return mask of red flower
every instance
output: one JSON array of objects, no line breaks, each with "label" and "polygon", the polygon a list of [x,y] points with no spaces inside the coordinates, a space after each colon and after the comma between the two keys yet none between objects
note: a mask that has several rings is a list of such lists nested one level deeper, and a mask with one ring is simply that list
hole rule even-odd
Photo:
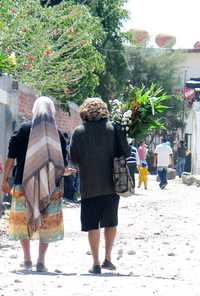
[{"label": "red flower", "polygon": [[53,51],[49,48],[47,48],[44,52],[44,56],[48,57],[52,55]]},{"label": "red flower", "polygon": [[34,66],[30,63],[26,64],[23,66],[28,70],[29,70]]},{"label": "red flower", "polygon": [[30,55],[29,53],[28,58],[30,61],[30,62],[34,62],[36,59],[36,57],[31,54]]},{"label": "red flower", "polygon": [[12,13],[15,14],[16,14],[17,10],[14,6],[11,10]]}]

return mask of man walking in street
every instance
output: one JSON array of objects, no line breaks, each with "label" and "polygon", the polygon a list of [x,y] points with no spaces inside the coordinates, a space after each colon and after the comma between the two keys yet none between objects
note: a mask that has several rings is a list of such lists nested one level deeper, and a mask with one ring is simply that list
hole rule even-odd
[{"label": "man walking in street", "polygon": [[161,189],[164,189],[168,183],[167,182],[167,169],[170,164],[173,168],[173,155],[172,150],[170,146],[166,144],[167,141],[165,137],[163,137],[161,141],[162,141],[162,143],[156,146],[156,148],[154,154],[154,167],[157,167],[157,170],[160,181],[160,183],[159,185]]}]

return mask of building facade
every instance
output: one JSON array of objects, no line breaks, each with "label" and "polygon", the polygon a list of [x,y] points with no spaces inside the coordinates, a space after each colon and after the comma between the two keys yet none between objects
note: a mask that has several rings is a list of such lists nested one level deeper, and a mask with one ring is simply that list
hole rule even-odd
[{"label": "building facade", "polygon": [[181,66],[179,72],[180,81],[182,82],[182,88],[186,91],[184,92],[185,106],[185,117],[184,115],[186,125],[185,126],[185,137],[187,140],[188,147],[191,151],[192,159],[191,169],[193,174],[200,174],[200,104],[199,100],[198,89],[193,88],[190,83],[192,79],[197,80],[200,78],[200,49],[191,49],[183,51],[183,56],[184,58]]}]

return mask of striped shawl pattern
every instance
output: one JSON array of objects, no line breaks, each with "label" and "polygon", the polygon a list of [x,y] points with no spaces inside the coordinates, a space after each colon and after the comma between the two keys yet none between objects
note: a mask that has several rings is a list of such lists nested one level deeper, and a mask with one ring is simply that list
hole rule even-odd
[{"label": "striped shawl pattern", "polygon": [[28,225],[30,236],[38,229],[41,224],[41,216],[45,214],[46,209],[49,204],[57,183],[60,179],[64,171],[64,165],[60,141],[54,117],[50,117],[45,114],[35,118],[32,124],[26,156],[23,177],[23,186],[27,202],[28,212]]}]

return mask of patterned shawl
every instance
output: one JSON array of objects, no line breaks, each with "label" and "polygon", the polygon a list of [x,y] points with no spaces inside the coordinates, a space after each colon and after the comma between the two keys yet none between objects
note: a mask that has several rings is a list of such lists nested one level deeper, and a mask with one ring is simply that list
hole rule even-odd
[{"label": "patterned shawl", "polygon": [[25,163],[23,177],[23,186],[27,202],[28,210],[28,227],[30,238],[41,224],[41,219],[50,201],[52,194],[55,190],[56,184],[60,179],[64,171],[64,165],[59,136],[54,117],[55,109],[53,101],[46,97],[40,97],[35,102],[33,109],[33,117],[32,126],[29,138],[28,146]]}]

